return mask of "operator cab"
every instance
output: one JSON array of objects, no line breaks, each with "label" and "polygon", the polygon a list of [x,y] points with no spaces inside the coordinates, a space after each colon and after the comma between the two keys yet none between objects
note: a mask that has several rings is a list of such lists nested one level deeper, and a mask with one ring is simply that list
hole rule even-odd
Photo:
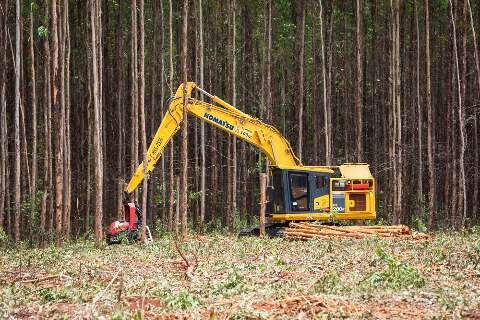
[{"label": "operator cab", "polygon": [[341,220],[372,219],[376,218],[375,203],[374,180],[371,175],[367,165],[342,165],[339,169],[333,170],[295,170],[275,168],[271,170],[270,182],[269,182],[267,214],[272,221],[317,220],[330,220],[334,219]]}]

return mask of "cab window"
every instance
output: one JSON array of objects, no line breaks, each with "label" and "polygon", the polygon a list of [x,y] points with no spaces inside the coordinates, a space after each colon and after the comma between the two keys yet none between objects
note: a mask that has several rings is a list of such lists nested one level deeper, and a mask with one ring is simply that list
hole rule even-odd
[{"label": "cab window", "polygon": [[283,190],[282,177],[282,173],[280,172],[275,172],[273,175],[272,197],[273,211],[275,213],[281,213],[284,211],[283,198]]},{"label": "cab window", "polygon": [[292,210],[297,211],[304,211],[308,210],[308,174],[292,173],[289,176],[290,184],[291,200],[291,204]]}]

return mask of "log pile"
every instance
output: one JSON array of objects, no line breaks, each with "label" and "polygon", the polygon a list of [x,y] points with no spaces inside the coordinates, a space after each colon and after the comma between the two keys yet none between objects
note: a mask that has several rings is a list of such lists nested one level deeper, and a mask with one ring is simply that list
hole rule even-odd
[{"label": "log pile", "polygon": [[362,239],[369,236],[376,236],[388,238],[403,238],[415,240],[425,240],[430,239],[430,236],[426,234],[420,233],[413,234],[410,228],[404,225],[382,226],[335,226],[323,225],[305,222],[299,223],[292,223],[282,231],[284,238],[295,240],[309,240],[313,238],[330,238],[334,237]]}]

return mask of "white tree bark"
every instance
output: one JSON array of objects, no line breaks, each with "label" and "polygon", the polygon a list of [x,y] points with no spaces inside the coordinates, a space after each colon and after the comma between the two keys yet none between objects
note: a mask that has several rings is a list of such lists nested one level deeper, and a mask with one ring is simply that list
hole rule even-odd
[{"label": "white tree bark", "polygon": [[464,108],[462,100],[461,87],[460,74],[458,52],[457,46],[456,27],[455,18],[453,12],[453,5],[451,0],[449,0],[450,15],[452,26],[454,51],[455,69],[455,73],[457,84],[458,104],[458,114],[460,134],[460,142],[459,165],[460,169],[459,176],[459,182],[461,193],[459,199],[462,210],[461,221],[462,228],[465,224],[467,209],[466,194],[465,171],[465,166],[464,159],[466,139],[465,134],[465,123]]},{"label": "white tree bark", "polygon": [[100,60],[98,56],[101,55],[101,50],[99,50],[97,36],[101,38],[101,34],[97,34],[99,20],[97,16],[100,4],[100,0],[91,0],[92,2],[91,10],[92,54],[93,61],[92,62],[93,88],[94,118],[93,120],[94,124],[93,128],[94,132],[93,136],[95,165],[95,238],[97,246],[101,245],[103,238],[102,226],[103,212],[103,154],[102,131],[102,126],[101,117],[102,109],[100,95],[101,95],[100,80],[101,66],[99,62]]},{"label": "white tree bark", "polygon": [[[200,227],[202,231],[205,220],[205,212],[206,190],[206,164],[205,141],[205,124],[202,120],[200,124],[201,164],[201,190],[200,213]],[[204,86],[204,53],[203,30],[203,15],[202,0],[199,0],[198,4],[199,10],[199,65],[200,63],[199,69],[200,87],[203,88]]]},{"label": "white tree bark", "polygon": [[[480,164],[479,161],[478,138],[478,124],[477,115],[476,112],[473,116],[474,124],[473,123],[474,139],[474,177],[473,204],[473,216],[474,222],[478,217],[479,203],[479,181],[480,177],[479,168]],[[468,6],[470,22],[474,47],[474,54],[475,62],[477,77],[478,93],[480,94],[480,62],[478,48],[477,40],[473,17],[470,0],[466,0]]]},{"label": "white tree bark", "polygon": [[21,45],[20,41],[21,35],[20,21],[21,9],[21,5],[20,0],[16,0],[16,19],[15,28],[16,32],[15,41],[15,95],[14,118],[14,179],[14,238],[15,242],[20,242],[20,228],[21,206],[21,165],[20,142],[20,106],[21,102],[20,89],[20,68],[21,60],[20,55]]}]

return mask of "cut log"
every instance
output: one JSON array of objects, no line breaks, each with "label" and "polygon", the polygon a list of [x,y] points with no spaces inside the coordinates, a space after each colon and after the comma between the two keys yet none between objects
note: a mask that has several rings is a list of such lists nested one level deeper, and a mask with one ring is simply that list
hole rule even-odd
[{"label": "cut log", "polygon": [[407,226],[403,225],[385,226],[331,226],[305,222],[292,222],[289,226],[282,231],[285,238],[295,240],[308,240],[314,238],[330,238],[337,237],[362,239],[369,236],[377,236],[385,238],[400,238],[418,240],[423,240],[432,238],[427,234],[412,234],[411,229]]}]

